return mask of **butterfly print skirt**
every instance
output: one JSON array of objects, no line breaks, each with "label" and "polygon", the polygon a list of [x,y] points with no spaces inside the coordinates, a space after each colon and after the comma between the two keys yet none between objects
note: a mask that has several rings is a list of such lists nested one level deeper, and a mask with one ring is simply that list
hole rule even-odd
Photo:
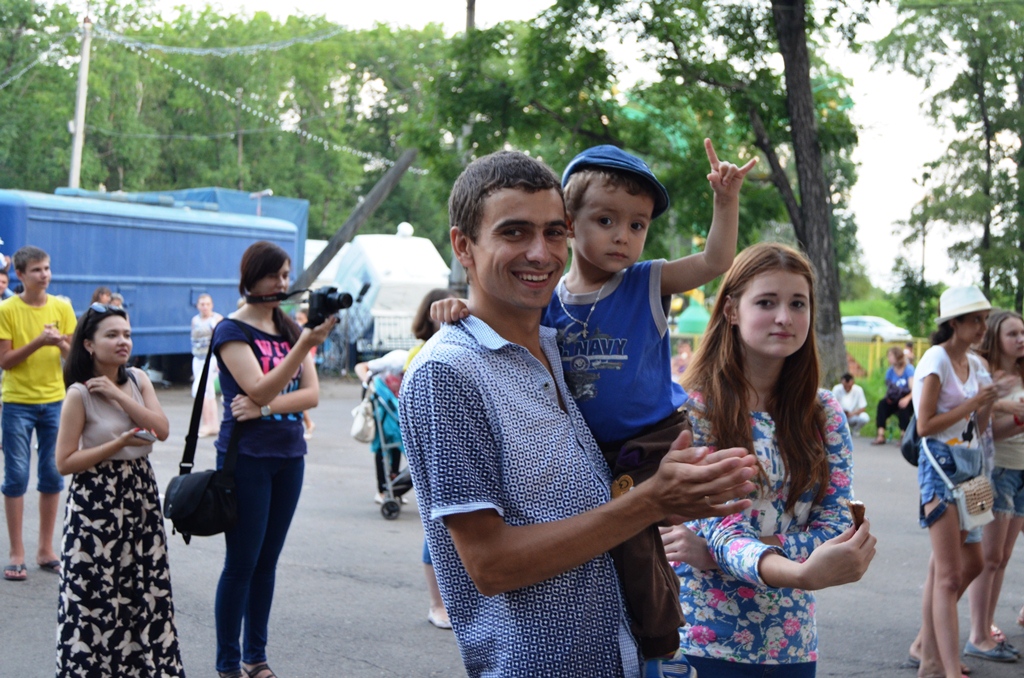
[{"label": "butterfly print skirt", "polygon": [[63,529],[57,644],[57,676],[117,676],[121,677],[184,676],[175,626],[164,525],[154,473],[147,458],[132,460],[107,460],[72,477],[68,493]]}]

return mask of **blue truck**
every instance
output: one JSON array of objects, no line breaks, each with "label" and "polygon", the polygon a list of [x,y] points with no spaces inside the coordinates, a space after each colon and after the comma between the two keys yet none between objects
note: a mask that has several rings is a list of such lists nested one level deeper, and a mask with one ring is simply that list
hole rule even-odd
[{"label": "blue truck", "polygon": [[[282,246],[292,257],[293,271],[302,271],[308,202],[285,198],[262,198],[257,204],[247,193],[217,189],[194,189],[178,192],[138,194],[95,194],[82,191],[60,190],[58,195],[0,189],[0,248],[8,257],[25,244],[40,247],[50,255],[53,275],[49,293],[68,297],[78,314],[87,308],[95,288],[102,285],[122,294],[133,326],[134,355],[174,356],[174,379],[187,379],[187,357],[190,352],[190,323],[199,294],[210,293],[216,309],[225,315],[236,308],[240,256],[256,240],[268,240]],[[252,210],[251,214],[228,213],[225,209]],[[278,211],[289,219],[265,216]],[[11,265],[11,285],[18,283]]]}]

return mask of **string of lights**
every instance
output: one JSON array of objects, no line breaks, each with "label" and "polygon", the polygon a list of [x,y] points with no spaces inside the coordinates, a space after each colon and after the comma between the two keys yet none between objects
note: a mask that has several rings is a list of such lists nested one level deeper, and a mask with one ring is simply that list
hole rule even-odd
[{"label": "string of lights", "polygon": [[[66,33],[53,43],[49,47],[38,54],[32,57],[10,77],[0,84],[0,92],[14,82],[26,74],[29,70],[43,62],[45,58],[54,50],[65,42],[73,33]],[[20,65],[7,70],[8,72],[14,68],[18,68]]]},{"label": "string of lights", "polygon": [[98,25],[93,28],[98,37],[127,46],[137,48],[144,51],[158,51],[168,54],[179,54],[197,56],[215,56],[223,58],[235,55],[251,55],[263,52],[271,52],[283,50],[298,44],[314,44],[331,38],[345,31],[344,27],[338,27],[307,36],[300,36],[280,41],[244,46],[220,47],[208,47],[202,48],[190,47],[170,46],[151,43],[128,37]]},{"label": "string of lights", "polygon": [[[390,159],[345,145],[339,144],[297,127],[287,127],[278,119],[216,87],[208,85],[200,80],[165,62],[158,60],[134,45],[124,44],[126,48],[156,66],[178,75],[180,79],[206,93],[224,99],[246,113],[277,127],[281,131],[294,134],[317,143],[326,151],[344,152],[363,159],[373,170],[392,166],[396,163]],[[420,175],[429,174],[428,170],[417,168],[410,168],[410,172]]]}]

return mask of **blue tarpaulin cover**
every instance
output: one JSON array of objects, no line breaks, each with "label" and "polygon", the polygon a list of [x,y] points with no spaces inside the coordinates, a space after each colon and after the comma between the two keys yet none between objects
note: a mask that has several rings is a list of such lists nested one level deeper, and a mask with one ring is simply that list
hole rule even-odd
[{"label": "blue tarpaulin cover", "polygon": [[187,202],[213,203],[218,205],[221,211],[237,214],[256,215],[258,202],[261,210],[261,216],[282,219],[295,224],[298,229],[298,245],[295,256],[298,261],[292,261],[292,268],[296,276],[305,269],[304,254],[304,243],[307,237],[308,225],[309,201],[302,199],[273,196],[258,198],[250,198],[250,192],[217,187],[204,187],[165,191],[156,191],[141,194],[162,195],[172,196],[175,200]]}]

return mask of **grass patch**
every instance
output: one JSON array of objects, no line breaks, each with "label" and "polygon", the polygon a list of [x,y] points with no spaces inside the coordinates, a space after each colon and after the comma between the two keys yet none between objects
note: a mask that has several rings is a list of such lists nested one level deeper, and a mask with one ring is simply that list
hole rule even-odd
[{"label": "grass patch", "polygon": [[856,316],[865,315],[882,317],[899,326],[903,326],[900,315],[891,301],[885,298],[868,299],[845,301],[840,302],[841,316]]}]

